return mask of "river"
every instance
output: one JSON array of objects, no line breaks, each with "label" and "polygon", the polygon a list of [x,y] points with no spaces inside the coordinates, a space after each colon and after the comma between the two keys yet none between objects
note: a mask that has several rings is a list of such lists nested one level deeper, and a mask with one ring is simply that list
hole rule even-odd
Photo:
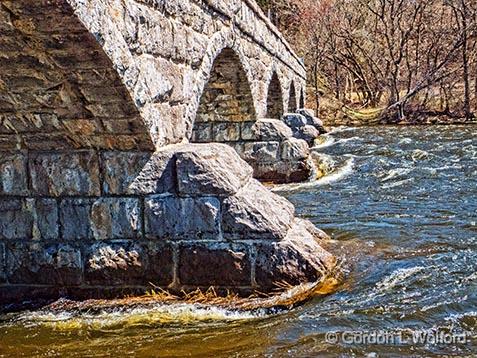
[{"label": "river", "polygon": [[42,311],[18,313],[0,316],[0,356],[134,357],[169,356],[181,357],[188,356],[240,357],[283,356],[305,357],[322,356],[436,356],[447,354],[476,356],[477,350],[477,126],[429,126],[425,127],[380,127],[338,128],[324,138],[314,150],[327,162],[331,172],[322,179],[305,184],[280,186],[273,189],[295,203],[299,215],[306,217],[333,236],[331,248],[342,256],[346,280],[337,292],[314,300],[288,312],[231,312],[220,309],[200,309],[191,305],[163,306],[151,311],[136,311],[72,317],[67,313],[51,315]]}]

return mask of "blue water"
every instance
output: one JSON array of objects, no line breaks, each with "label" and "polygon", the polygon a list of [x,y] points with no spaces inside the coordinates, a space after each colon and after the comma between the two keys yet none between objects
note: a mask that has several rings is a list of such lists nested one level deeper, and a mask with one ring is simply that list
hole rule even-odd
[{"label": "blue water", "polygon": [[[296,205],[298,212],[332,235],[348,263],[349,281],[344,290],[304,309],[297,326],[307,344],[301,344],[297,351],[310,353],[330,351],[343,353],[364,352],[411,354],[448,353],[477,354],[477,196],[477,127],[436,127],[392,127],[348,128],[332,133],[317,151],[331,161],[335,180],[330,182],[324,179],[313,184],[285,188],[281,192]],[[370,346],[348,344],[320,347],[323,333],[329,330],[342,333],[351,330],[385,331],[405,336],[423,330],[429,331],[442,333],[467,332],[469,343],[461,345],[450,344]]]}]

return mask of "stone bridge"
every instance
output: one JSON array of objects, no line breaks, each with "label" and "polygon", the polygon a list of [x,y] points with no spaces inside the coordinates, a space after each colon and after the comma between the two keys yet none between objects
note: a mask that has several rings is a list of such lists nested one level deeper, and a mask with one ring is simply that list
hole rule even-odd
[{"label": "stone bridge", "polygon": [[22,298],[79,297],[106,296],[137,292],[156,286],[177,289],[215,286],[249,293],[256,288],[270,288],[273,281],[285,280],[295,283],[319,279],[334,264],[334,258],[321,248],[317,238],[324,236],[309,223],[294,217],[294,207],[285,200],[270,193],[251,177],[251,169],[228,147],[218,144],[186,144],[190,142],[225,142],[232,144],[246,141],[257,118],[265,117],[280,118],[284,113],[304,107],[306,75],[304,65],[278,31],[252,0],[0,0],[0,303],[17,301]]},{"label": "stone bridge", "polygon": [[0,148],[9,149],[55,150],[62,148],[77,149],[84,148],[130,150],[150,150],[171,143],[178,143],[191,138],[196,117],[199,122],[220,120],[215,131],[231,131],[230,122],[240,123],[262,117],[279,117],[289,107],[296,109],[298,103],[304,101],[305,67],[283,38],[252,1],[224,0],[197,1],[189,0],[37,0],[1,0],[1,95],[0,99],[1,127]]}]

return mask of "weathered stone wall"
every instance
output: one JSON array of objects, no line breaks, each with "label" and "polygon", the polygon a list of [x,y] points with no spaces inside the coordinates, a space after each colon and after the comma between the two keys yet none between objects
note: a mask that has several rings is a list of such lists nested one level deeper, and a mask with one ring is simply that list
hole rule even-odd
[{"label": "weathered stone wall", "polygon": [[84,27],[69,5],[56,1],[28,1],[24,0],[6,1],[0,1],[0,150],[25,149],[42,150],[68,148],[138,149],[152,149],[153,145],[147,128],[120,77],[94,36]]},{"label": "weathered stone wall", "polygon": [[[133,149],[151,148],[151,139],[156,146],[179,142],[190,137],[200,98],[210,75],[214,60],[226,46],[236,51],[245,69],[251,88],[255,110],[259,118],[265,116],[268,88],[273,73],[277,72],[283,92],[287,94],[292,80],[301,88],[305,83],[305,68],[281,36],[251,1],[224,0],[220,1],[148,0],[87,0],[2,0],[0,10],[1,54],[2,76],[0,84],[0,131],[3,147],[50,149],[56,146]],[[282,105],[287,108],[288,95]],[[150,136],[143,135],[149,130]]]},{"label": "weathered stone wall", "polygon": [[[290,85],[303,97],[306,70],[289,46],[252,1],[224,0],[0,0],[0,304],[30,298],[67,296],[74,297],[140,292],[155,286],[177,290],[213,286],[247,292],[256,288],[271,289],[274,281],[286,280],[295,283],[319,279],[333,266],[334,258],[321,248],[318,238],[323,236],[308,223],[294,217],[294,207],[284,199],[272,194],[251,177],[253,170],[229,147],[216,144],[186,145],[192,134],[196,115],[202,124],[211,110],[218,112],[207,141],[227,141],[236,135],[229,123],[239,123],[240,139],[252,132],[255,120],[266,115],[271,103],[282,112],[288,108]],[[218,93],[219,84],[227,86],[221,74],[234,80],[230,92]],[[221,107],[234,108],[232,112],[219,112]]]},{"label": "weathered stone wall", "polygon": [[[0,212],[0,303],[19,301],[23,298],[59,297],[63,295],[75,298],[137,293],[159,287],[176,291],[214,286],[247,295],[255,289],[272,289],[274,282],[285,281],[293,284],[318,279],[334,266],[334,258],[320,247],[308,223],[294,217],[294,207],[283,198],[270,193],[252,177],[252,170],[228,145],[176,145],[154,153],[83,150],[52,152],[13,152],[0,158],[1,187]],[[299,267],[283,266],[272,268],[264,255],[273,254],[282,261],[286,256],[301,263]],[[304,248],[314,249],[308,254]]]},{"label": "weathered stone wall", "polygon": [[[293,79],[300,87],[304,87],[306,75],[304,67],[275,29],[266,21],[253,3],[233,0],[217,1],[186,1],[180,0],[158,1],[96,1],[73,4],[79,16],[91,32],[99,34],[104,41],[103,47],[117,68],[125,69],[123,77],[132,80],[123,82],[136,85],[129,88],[135,100],[142,99],[141,112],[151,128],[157,127],[159,133],[153,133],[156,143],[178,142],[190,137],[202,93],[210,77],[215,59],[227,48],[233,49],[239,57],[247,75],[254,101],[255,111],[258,117],[265,117],[268,88],[273,73],[277,72],[284,93],[288,93],[290,83]],[[162,89],[167,95],[163,100],[155,100]],[[159,72],[160,76],[150,75]]]}]

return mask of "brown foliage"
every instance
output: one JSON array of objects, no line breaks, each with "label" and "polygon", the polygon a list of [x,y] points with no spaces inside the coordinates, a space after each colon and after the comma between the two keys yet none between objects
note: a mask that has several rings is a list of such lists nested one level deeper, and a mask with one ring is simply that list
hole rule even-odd
[{"label": "brown foliage", "polygon": [[[278,27],[285,20],[286,25],[281,28],[305,58],[309,72],[310,84],[313,89],[312,98],[319,98],[321,93],[351,108],[379,108],[382,119],[386,121],[412,120],[423,115],[440,115],[471,119],[477,109],[477,0],[268,0],[268,6],[278,12]],[[280,11],[285,8],[293,10],[284,12],[283,18]],[[281,6],[274,6],[275,2],[280,2]]]}]

